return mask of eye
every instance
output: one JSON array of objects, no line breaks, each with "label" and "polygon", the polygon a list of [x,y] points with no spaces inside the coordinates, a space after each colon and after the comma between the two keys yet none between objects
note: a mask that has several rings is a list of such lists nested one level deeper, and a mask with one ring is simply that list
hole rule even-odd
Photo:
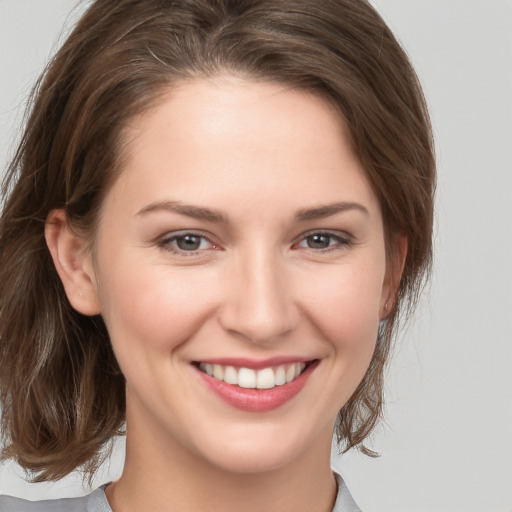
[{"label": "eye", "polygon": [[205,236],[197,233],[189,232],[183,232],[174,234],[163,239],[158,244],[159,246],[168,251],[173,253],[185,255],[185,253],[189,253],[191,255],[200,251],[217,248],[218,247]]},{"label": "eye", "polygon": [[299,241],[298,246],[317,251],[323,251],[347,246],[351,244],[349,237],[329,232],[314,232],[307,234]]}]

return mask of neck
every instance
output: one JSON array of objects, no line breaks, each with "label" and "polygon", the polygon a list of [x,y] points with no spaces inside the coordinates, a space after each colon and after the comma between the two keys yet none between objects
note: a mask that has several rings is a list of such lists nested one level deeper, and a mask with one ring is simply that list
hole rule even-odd
[{"label": "neck", "polygon": [[331,512],[336,496],[336,483],[330,469],[330,434],[326,432],[327,442],[318,443],[305,450],[300,457],[281,467],[257,472],[236,473],[212,464],[174,440],[169,440],[167,436],[160,436],[153,431],[148,435],[147,423],[140,429],[136,421],[131,422],[128,414],[127,423],[127,447],[125,467],[121,478],[108,487],[106,493],[113,512],[132,512],[151,509],[156,512],[189,512],[221,510],[225,512],[262,512]]}]

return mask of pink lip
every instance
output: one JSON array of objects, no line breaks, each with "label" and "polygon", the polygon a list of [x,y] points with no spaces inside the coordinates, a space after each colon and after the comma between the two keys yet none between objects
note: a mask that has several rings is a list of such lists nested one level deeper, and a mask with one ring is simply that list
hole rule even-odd
[{"label": "pink lip", "polygon": [[[318,364],[318,361],[314,361],[303,371],[301,375],[291,382],[286,384],[269,389],[248,389],[226,383],[208,375],[197,368],[199,376],[212,392],[225,402],[236,408],[246,411],[253,412],[263,412],[275,409],[283,405],[297,395],[303,388],[311,374]],[[240,360],[238,359],[236,364],[233,363],[234,359],[229,359],[230,363],[220,363],[219,360],[214,360],[219,364],[224,364],[236,366],[252,367],[245,364],[239,364]],[[273,366],[272,361],[268,359],[265,363],[265,367]],[[281,358],[278,364],[284,364]],[[292,361],[297,362],[297,358]]]}]

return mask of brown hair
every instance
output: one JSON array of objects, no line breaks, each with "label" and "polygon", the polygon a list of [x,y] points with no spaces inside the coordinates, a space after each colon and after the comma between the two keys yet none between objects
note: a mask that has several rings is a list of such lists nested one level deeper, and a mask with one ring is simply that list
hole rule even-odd
[{"label": "brown hair", "polygon": [[364,0],[96,0],[87,10],[36,86],[24,135],[3,185],[5,202],[0,222],[0,398],[2,406],[3,458],[15,458],[21,465],[35,473],[34,481],[58,479],[79,466],[91,475],[101,461],[102,448],[123,429],[125,409],[124,380],[113,353],[102,317],[83,316],[71,308],[44,241],[44,224],[50,210],[65,207],[71,227],[92,238],[103,197],[122,167],[122,130],[128,120],[156,102],[160,93],[182,79],[212,76],[222,72],[289,84],[322,95],[338,108],[347,125],[355,149],[380,200],[388,243],[392,234],[403,233],[408,239],[408,252],[398,294],[387,319],[381,325],[375,353],[363,381],[338,415],[337,436],[344,449],[362,445],[382,414],[384,370],[401,308],[413,306],[430,267],[435,176],[432,138],[428,115],[418,80],[403,50],[376,11]]}]

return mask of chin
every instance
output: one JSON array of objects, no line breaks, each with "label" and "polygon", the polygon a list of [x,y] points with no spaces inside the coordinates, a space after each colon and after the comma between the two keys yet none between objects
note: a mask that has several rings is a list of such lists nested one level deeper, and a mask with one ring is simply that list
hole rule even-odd
[{"label": "chin", "polygon": [[217,467],[228,473],[245,474],[245,475],[266,473],[275,471],[281,469],[294,461],[299,455],[292,450],[275,450],[271,448],[265,449],[258,445],[254,448],[247,450],[242,450],[236,447],[228,450],[221,450],[220,452],[209,454],[210,462]]},{"label": "chin", "polygon": [[[289,427],[282,429],[278,427],[278,432],[266,425],[260,425],[259,428],[247,428],[238,435],[229,434],[222,439],[218,436],[210,440],[209,444],[200,448],[202,458],[208,459],[211,464],[229,473],[250,474],[272,472],[283,468],[306,456],[309,451],[317,451],[318,438],[313,442],[314,436],[306,434],[302,431],[293,433]],[[326,432],[324,445],[330,446],[333,431]],[[308,439],[312,440],[308,444]]]}]

